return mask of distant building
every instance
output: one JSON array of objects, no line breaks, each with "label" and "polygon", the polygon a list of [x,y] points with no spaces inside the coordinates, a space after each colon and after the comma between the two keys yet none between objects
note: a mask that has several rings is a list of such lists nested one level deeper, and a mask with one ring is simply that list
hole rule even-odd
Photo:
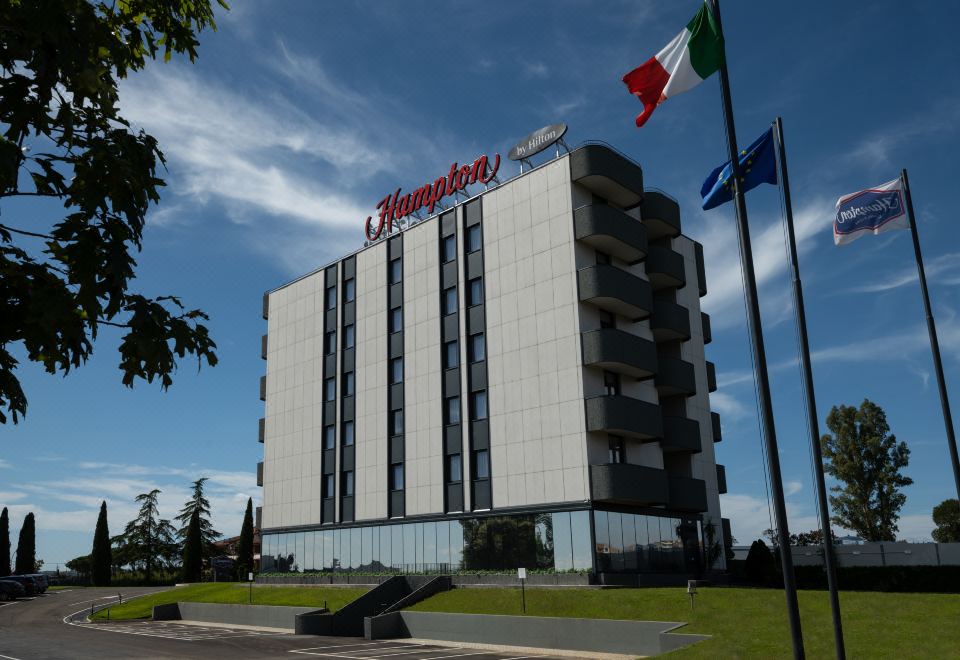
[{"label": "distant building", "polygon": [[[221,539],[213,543],[214,551],[214,555],[226,556],[236,560],[238,555],[237,550],[237,545],[240,539],[240,535],[232,537]],[[259,566],[261,551],[261,536],[259,528],[254,528],[254,538],[253,542],[254,556],[254,563]]]}]

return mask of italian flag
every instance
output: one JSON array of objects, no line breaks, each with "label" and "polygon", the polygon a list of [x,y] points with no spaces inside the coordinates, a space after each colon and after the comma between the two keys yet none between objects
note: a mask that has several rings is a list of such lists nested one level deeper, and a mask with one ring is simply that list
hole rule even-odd
[{"label": "italian flag", "polygon": [[700,10],[680,33],[654,57],[624,76],[623,80],[630,92],[638,97],[644,106],[644,110],[636,119],[636,126],[642,126],[660,103],[694,87],[718,70],[724,56],[723,38],[712,13],[705,2]]}]

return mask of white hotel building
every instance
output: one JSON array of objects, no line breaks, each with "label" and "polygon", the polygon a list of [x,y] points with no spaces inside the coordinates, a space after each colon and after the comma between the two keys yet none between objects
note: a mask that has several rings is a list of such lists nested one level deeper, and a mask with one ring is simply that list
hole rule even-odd
[{"label": "white hotel building", "polygon": [[710,411],[709,392],[716,390],[714,366],[704,358],[711,327],[698,302],[706,292],[701,245],[681,234],[678,203],[661,192],[644,191],[641,167],[605,145],[588,144],[473,196],[383,236],[351,254],[264,295],[266,377],[261,380],[263,461],[257,468],[262,487],[263,571],[445,571],[517,568],[591,572],[599,582],[618,574],[699,573],[703,566],[703,525],[714,524],[720,542],[730,538],[717,497],[726,490],[724,468],[715,462],[714,443],[720,440],[719,417]]}]

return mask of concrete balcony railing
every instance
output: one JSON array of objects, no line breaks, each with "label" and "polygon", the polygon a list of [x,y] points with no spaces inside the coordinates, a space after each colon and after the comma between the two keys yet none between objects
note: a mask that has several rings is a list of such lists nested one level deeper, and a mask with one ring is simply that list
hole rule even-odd
[{"label": "concrete balcony railing", "polygon": [[590,144],[579,148],[570,153],[569,159],[571,179],[594,194],[605,199],[622,208],[636,206],[644,197],[642,168],[607,146],[594,144]]},{"label": "concrete balcony railing", "polygon": [[695,373],[693,364],[678,358],[659,356],[659,367],[655,379],[655,386],[661,396],[691,396],[696,393],[696,384]]},{"label": "concrete balcony railing", "polygon": [[712,435],[714,442],[720,442],[722,439],[720,416],[717,412],[711,412]]},{"label": "concrete balcony railing", "polygon": [[663,416],[663,437],[660,442],[661,449],[665,453],[698,453],[702,451],[699,423],[695,420],[684,417]]},{"label": "concrete balcony railing", "polygon": [[725,466],[721,464],[716,464],[717,479],[718,489],[719,494],[727,494],[727,484],[726,479]]},{"label": "concrete balcony railing", "polygon": [[663,427],[660,407],[654,404],[621,395],[606,395],[586,399],[586,427],[588,431],[601,431],[641,440],[655,440],[662,437]]},{"label": "concrete balcony railing", "polygon": [[706,485],[703,480],[686,477],[668,476],[669,501],[667,506],[671,511],[702,512],[707,510]]},{"label": "concrete balcony railing", "polygon": [[681,233],[680,213],[678,203],[660,191],[645,191],[643,198],[643,202],[641,206],[641,216],[648,229],[648,239],[652,241],[665,236],[676,237]]},{"label": "concrete balcony railing", "polygon": [[265,440],[265,418],[260,418],[258,422],[258,441],[263,444]]},{"label": "concrete balcony railing", "polygon": [[600,368],[642,379],[655,375],[658,368],[656,344],[649,340],[618,329],[607,328],[582,333],[581,337],[584,365]]},{"label": "concrete balcony railing", "polygon": [[676,288],[683,287],[686,281],[683,256],[668,247],[657,245],[651,245],[648,250],[647,258],[645,263],[646,273],[653,289],[658,290],[669,287]]},{"label": "concrete balcony railing", "polygon": [[653,307],[650,283],[628,272],[611,265],[599,264],[578,270],[579,301],[590,303],[612,313],[618,314],[634,321],[648,318]]},{"label": "concrete balcony railing", "polygon": [[595,204],[579,208],[574,211],[574,226],[576,239],[591,246],[600,251],[632,264],[641,261],[647,255],[647,231],[645,225],[616,208],[608,205]]},{"label": "concrete balcony railing", "polygon": [[712,334],[710,316],[702,311],[701,313],[701,324],[703,341],[705,345],[712,342]]},{"label": "concrete balcony railing", "polygon": [[706,361],[706,370],[708,389],[709,392],[713,392],[717,390],[716,369],[715,364],[709,361]]},{"label": "concrete balcony railing", "polygon": [[591,497],[592,501],[643,506],[655,506],[667,504],[670,495],[666,470],[638,465],[620,463],[590,465],[591,481]]},{"label": "concrete balcony railing", "polygon": [[263,485],[263,480],[264,464],[262,461],[257,463],[257,468],[256,472],[257,476],[257,480],[256,482],[257,486],[262,487]]},{"label": "concrete balcony railing", "polygon": [[656,300],[653,304],[653,312],[650,319],[650,327],[655,340],[659,342],[668,341],[685,341],[690,339],[690,323],[688,310],[680,305],[666,300]]}]

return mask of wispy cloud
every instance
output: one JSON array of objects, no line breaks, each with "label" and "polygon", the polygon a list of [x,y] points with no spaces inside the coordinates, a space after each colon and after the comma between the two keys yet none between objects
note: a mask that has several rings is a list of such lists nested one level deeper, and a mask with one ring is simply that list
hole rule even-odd
[{"label": "wispy cloud", "polygon": [[[930,284],[955,286],[960,284],[960,253],[954,252],[938,256],[924,264],[926,275]],[[917,269],[913,268],[907,268],[884,281],[872,283],[846,289],[846,292],[881,292],[888,291],[918,282]]]},{"label": "wispy cloud", "polygon": [[[764,531],[773,525],[771,511],[765,498],[746,494],[726,494],[720,496],[722,514],[731,521],[731,530],[739,545],[748,545],[754,540],[762,538]],[[805,508],[793,502],[786,503],[789,530],[793,532],[814,529],[820,527],[816,515],[810,515]],[[791,493],[787,493],[788,497],[801,491],[799,489]]]},{"label": "wispy cloud", "polygon": [[4,459],[0,459],[0,469],[7,469],[12,468],[12,465],[8,461]]},{"label": "wispy cloud", "polygon": [[540,61],[522,61],[522,70],[527,77],[532,78],[545,79],[549,77],[550,73],[549,67],[544,63]]},{"label": "wispy cloud", "polygon": [[846,159],[856,164],[878,167],[888,167],[892,161],[892,155],[899,147],[910,144],[914,145],[919,138],[930,138],[936,136],[940,138],[955,131],[960,115],[960,108],[955,99],[948,99],[935,106],[927,109],[894,126],[886,126],[883,131],[866,137],[849,150]]},{"label": "wispy cloud", "polygon": [[710,399],[711,409],[719,413],[723,421],[735,421],[747,417],[751,412],[742,402],[727,392],[717,391],[710,394]]}]

